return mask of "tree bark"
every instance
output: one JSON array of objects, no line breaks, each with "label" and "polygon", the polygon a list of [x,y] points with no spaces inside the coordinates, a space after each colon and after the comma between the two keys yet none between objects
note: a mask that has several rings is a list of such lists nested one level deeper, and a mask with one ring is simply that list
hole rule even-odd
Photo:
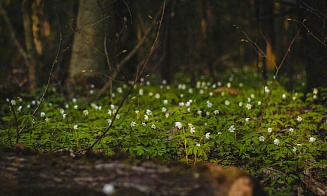
[{"label": "tree bark", "polygon": [[29,81],[29,91],[32,92],[34,91],[37,85],[37,70],[36,53],[35,48],[33,42],[32,21],[31,16],[29,12],[31,5],[31,1],[27,0],[24,0],[21,5],[24,29],[25,31],[25,41],[27,58],[26,59],[26,63],[29,71],[28,75]]},{"label": "tree bark", "polygon": [[101,10],[96,1],[80,0],[75,34],[70,63],[68,73],[68,90],[71,89],[75,85],[80,85],[85,82],[88,83],[100,83],[95,72],[101,71],[105,65],[105,56],[103,53],[103,41],[105,32],[101,23],[103,21],[101,18]]}]

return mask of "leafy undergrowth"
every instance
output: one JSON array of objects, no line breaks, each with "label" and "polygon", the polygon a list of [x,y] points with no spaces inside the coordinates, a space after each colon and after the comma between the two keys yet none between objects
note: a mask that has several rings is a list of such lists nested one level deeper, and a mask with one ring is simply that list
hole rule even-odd
[{"label": "leafy undergrowth", "polygon": [[[113,155],[122,151],[139,158],[146,159],[177,160],[191,164],[198,162],[214,162],[224,165],[235,165],[244,168],[261,181],[269,194],[283,194],[288,195],[302,189],[306,195],[310,193],[308,185],[303,179],[308,167],[315,170],[311,179],[318,181],[326,181],[326,175],[324,171],[327,165],[326,154],[327,149],[326,140],[327,123],[326,119],[327,109],[325,104],[317,100],[326,100],[326,89],[315,89],[305,96],[300,92],[287,92],[278,83],[268,82],[264,85],[259,83],[259,75],[249,74],[230,76],[224,82],[210,83],[204,78],[191,87],[188,80],[181,79],[179,83],[169,85],[164,82],[152,86],[150,79],[141,81],[127,98],[122,107],[118,108],[120,102],[128,90],[128,85],[114,84],[113,103],[109,101],[108,95],[98,100],[94,99],[99,90],[92,85],[87,92],[87,96],[78,96],[78,91],[73,99],[66,99],[58,93],[59,89],[51,87],[37,113],[32,115],[39,102],[35,97],[25,95],[15,98],[5,100],[1,107],[0,144],[2,148],[14,147],[17,142],[36,151],[57,151],[65,148],[77,151],[90,146],[103,134],[112,122],[111,127],[104,137],[93,147],[99,149],[107,155]],[[119,113],[114,117],[119,108]],[[79,92],[85,94],[85,90]]]}]

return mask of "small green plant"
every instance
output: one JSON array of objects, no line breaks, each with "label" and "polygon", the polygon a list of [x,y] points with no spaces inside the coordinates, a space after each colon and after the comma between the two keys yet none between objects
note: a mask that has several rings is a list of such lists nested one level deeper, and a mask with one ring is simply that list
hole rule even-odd
[{"label": "small green plant", "polygon": [[[136,85],[126,99],[125,104],[119,109],[120,101],[129,87],[125,85],[114,86],[113,102],[109,104],[106,98],[94,101],[85,106],[83,97],[78,97],[68,100],[57,94],[54,90],[46,96],[42,105],[37,113],[31,113],[38,105],[38,101],[33,97],[25,96],[21,98],[7,99],[1,107],[1,120],[0,139],[1,147],[12,147],[17,143],[33,148],[37,151],[56,151],[67,147],[76,151],[89,147],[105,133],[104,137],[99,140],[93,147],[109,155],[124,151],[135,157],[166,160],[178,160],[193,164],[204,161],[215,162],[224,165],[236,165],[244,168],[261,180],[270,194],[277,194],[278,190],[293,192],[294,188],[304,186],[301,182],[305,170],[312,167],[319,168],[326,167],[326,134],[327,126],[326,117],[327,109],[316,100],[324,99],[325,89],[313,89],[313,93],[308,93],[303,101],[303,94],[299,92],[288,93],[276,82],[274,86],[269,82],[265,85],[258,83],[259,78],[258,74],[249,74],[232,75],[220,82],[214,83],[209,82],[204,79],[197,82],[193,88],[183,82],[169,85],[164,82],[157,86],[151,85],[151,78]],[[235,89],[240,92],[236,95],[227,91],[217,91],[217,89]],[[326,179],[326,175],[316,170],[319,179]],[[106,131],[110,124],[110,130]]]}]

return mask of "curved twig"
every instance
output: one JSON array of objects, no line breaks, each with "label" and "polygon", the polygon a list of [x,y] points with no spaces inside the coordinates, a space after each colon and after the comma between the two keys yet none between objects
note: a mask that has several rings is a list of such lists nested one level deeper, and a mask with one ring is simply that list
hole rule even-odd
[{"label": "curved twig", "polygon": [[145,69],[148,64],[148,62],[153,53],[156,48],[158,40],[160,33],[162,22],[164,16],[165,10],[166,1],[164,0],[162,7],[161,17],[156,35],[156,36],[152,45],[149,53],[142,66],[139,70],[140,70],[136,76],[132,84],[128,90],[124,95],[123,99],[120,102],[116,112],[113,117],[112,121],[108,127],[106,129],[96,140],[92,145],[84,149],[81,149],[76,152],[76,153],[86,151],[91,149],[105,136],[112,126],[115,121],[117,115],[122,107],[123,103],[124,103],[128,96],[134,88],[134,87],[137,83]]}]

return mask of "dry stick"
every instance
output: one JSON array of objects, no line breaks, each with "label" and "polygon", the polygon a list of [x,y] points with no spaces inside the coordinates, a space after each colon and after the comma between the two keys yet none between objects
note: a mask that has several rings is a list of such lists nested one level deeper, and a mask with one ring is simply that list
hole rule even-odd
[{"label": "dry stick", "polygon": [[13,112],[15,121],[17,135],[16,133],[16,144],[20,143],[19,142],[19,130],[18,119],[16,114],[16,110],[15,106],[11,104],[10,106]]},{"label": "dry stick", "polygon": [[[41,96],[40,101],[35,110],[33,111],[32,116],[34,116],[37,111],[38,111],[42,104],[44,100],[44,98],[49,88],[53,71],[56,63],[59,61],[57,60],[59,56],[62,43],[62,36],[61,27],[60,25],[58,16],[56,11],[55,10],[55,14],[58,26],[59,36],[59,42],[57,52],[54,60],[51,67],[47,83],[46,87],[42,95]],[[25,129],[27,125],[25,123],[24,125],[19,132],[20,133]]]},{"label": "dry stick", "polygon": [[[150,33],[152,29],[155,25],[158,18],[159,18],[161,9],[160,9],[152,21],[146,32],[140,41],[126,57],[116,66],[114,66],[116,70],[115,71],[112,75],[111,78],[115,78],[120,71],[123,66],[132,58],[143,44]],[[109,80],[103,87],[99,92],[96,98],[98,98],[97,99],[103,95],[110,86],[111,80]]]},{"label": "dry stick", "polygon": [[[0,9],[1,15],[2,15],[10,33],[11,40],[12,40],[14,44],[17,48],[24,58],[26,60],[28,60],[30,58],[26,51],[23,48],[17,39],[16,34],[8,17],[1,3],[0,5]],[[49,87],[50,82],[54,67],[57,62],[57,61],[59,55],[62,42],[62,38],[61,27],[60,25],[58,16],[56,10],[55,12],[56,18],[58,25],[59,34],[60,38],[58,49],[56,56],[52,64],[47,83],[46,88],[43,93],[40,99],[40,101],[35,110],[33,111],[32,116],[36,115],[35,114],[39,109],[40,108],[43,101],[46,93]],[[18,131],[17,129],[17,134],[16,143],[18,143],[19,139],[19,134],[26,128],[27,124],[24,124],[22,128]],[[17,118],[14,110],[14,115],[17,122]],[[18,130],[18,124],[16,121],[17,127]]]},{"label": "dry stick", "polygon": [[46,87],[40,99],[40,102],[37,107],[32,114],[33,115],[38,111],[42,104],[44,100],[44,98],[49,88],[49,86],[51,82],[52,75],[55,65],[56,64],[57,64],[60,53],[62,42],[63,39],[62,38],[61,26],[60,25],[58,16],[56,11],[55,10],[55,14],[58,26],[59,36],[59,42],[57,52],[53,62],[50,70]]},{"label": "dry stick", "polygon": [[310,30],[304,23],[305,22],[301,22],[295,19],[288,19],[289,21],[293,21],[299,23],[302,27],[306,29],[306,30],[310,35],[324,46],[327,47],[326,41],[327,39],[327,37],[325,37],[324,41],[320,40],[317,36],[313,34]]},{"label": "dry stick", "polygon": [[[107,41],[107,35],[105,35],[104,40],[104,51],[107,63],[109,70],[110,74],[112,69],[111,66],[110,60],[107,50],[107,44],[106,39]],[[110,94],[109,92],[110,98],[109,96],[110,102],[113,102],[112,97],[112,81],[113,80],[109,79],[110,83],[109,84]]]},{"label": "dry stick", "polygon": [[302,26],[297,32],[296,34],[291,41],[288,47],[286,52],[285,53],[281,62],[278,66],[277,68],[276,66],[276,71],[274,76],[271,91],[269,93],[267,98],[266,98],[264,107],[261,112],[262,114],[259,119],[259,121],[257,127],[258,128],[260,128],[262,120],[264,116],[264,112],[262,111],[266,110],[266,109],[268,105],[268,101],[270,98],[275,87],[276,83],[276,79],[280,70],[286,59],[286,58],[291,50],[291,47],[294,43],[300,32],[302,28]]},{"label": "dry stick", "polygon": [[154,41],[151,47],[150,52],[147,57],[143,65],[140,70],[142,71],[140,72],[139,72],[129,89],[124,95],[123,99],[120,102],[116,112],[111,123],[110,124],[102,134],[97,139],[92,145],[84,149],[78,150],[76,153],[83,151],[89,150],[93,148],[106,134],[109,131],[113,124],[115,120],[118,113],[126,99],[131,92],[134,88],[134,87],[140,78],[147,65],[147,64],[155,49],[158,41],[159,36],[162,23],[164,15],[165,9],[166,1],[164,0],[162,8],[162,12],[160,20],[160,24],[159,24],[157,33]]},{"label": "dry stick", "polygon": [[[291,48],[295,41],[302,29],[302,27],[301,27],[291,41],[282,59],[282,60],[278,66],[273,62],[276,68],[276,71],[274,76],[271,90],[268,95],[268,96],[265,101],[265,104],[261,112],[262,114],[259,119],[259,121],[257,127],[258,128],[260,128],[262,120],[264,116],[264,112],[262,111],[266,110],[267,106],[268,106],[268,102],[272,94],[272,92],[276,84],[276,79],[280,70],[284,63],[288,55],[291,50]],[[267,57],[261,48],[247,35],[243,29],[241,29],[242,33],[246,36],[246,39],[250,42],[257,54],[265,58],[267,58]],[[264,38],[265,40],[267,39],[265,38]],[[258,50],[259,52],[259,53],[257,52]],[[269,60],[271,60],[270,58]]]}]

